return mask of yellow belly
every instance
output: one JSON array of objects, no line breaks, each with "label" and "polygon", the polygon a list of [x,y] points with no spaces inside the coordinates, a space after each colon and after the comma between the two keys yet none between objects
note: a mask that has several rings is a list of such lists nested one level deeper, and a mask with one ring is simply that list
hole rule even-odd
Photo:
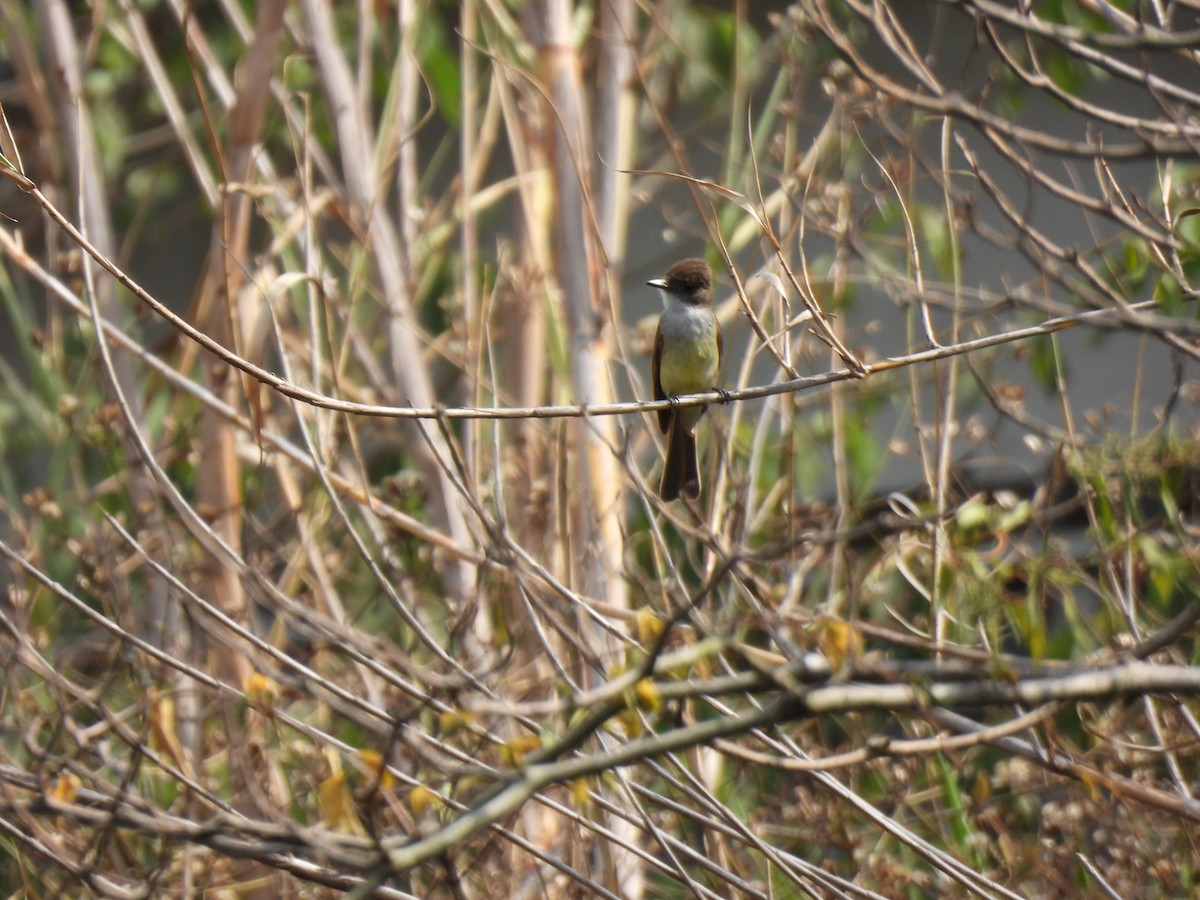
[{"label": "yellow belly", "polygon": [[664,393],[669,396],[707,391],[716,387],[719,359],[717,342],[713,333],[692,338],[676,338],[664,341],[659,368],[659,382]]}]

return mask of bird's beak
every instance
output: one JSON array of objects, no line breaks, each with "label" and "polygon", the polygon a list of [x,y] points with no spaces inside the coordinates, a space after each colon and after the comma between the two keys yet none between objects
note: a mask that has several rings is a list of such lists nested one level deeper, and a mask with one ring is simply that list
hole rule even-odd
[{"label": "bird's beak", "polygon": [[659,278],[651,279],[646,282],[647,285],[660,289],[666,289],[666,283],[665,279]]}]

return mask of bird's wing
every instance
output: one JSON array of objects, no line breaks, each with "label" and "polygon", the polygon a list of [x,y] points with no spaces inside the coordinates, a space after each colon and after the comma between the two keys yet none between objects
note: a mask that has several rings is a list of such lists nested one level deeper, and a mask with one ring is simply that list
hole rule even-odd
[{"label": "bird's wing", "polygon": [[[652,361],[652,371],[653,393],[655,400],[663,400],[668,397],[663,390],[660,379],[660,363],[663,346],[663,338],[660,324],[656,331]],[[661,432],[667,434],[670,425],[671,409],[660,409],[657,414]]]}]

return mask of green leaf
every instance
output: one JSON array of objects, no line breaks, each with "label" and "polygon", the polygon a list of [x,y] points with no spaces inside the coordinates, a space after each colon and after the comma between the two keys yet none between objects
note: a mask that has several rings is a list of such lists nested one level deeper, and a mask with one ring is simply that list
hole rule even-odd
[{"label": "green leaf", "polygon": [[418,28],[419,32],[415,46],[420,62],[421,69],[443,118],[449,125],[456,126],[461,120],[461,68],[455,44],[449,43],[440,16],[426,15],[419,18]]},{"label": "green leaf", "polygon": [[1052,336],[1047,335],[1030,340],[1027,346],[1030,353],[1030,371],[1037,383],[1049,394],[1057,393],[1058,389],[1059,360]]}]

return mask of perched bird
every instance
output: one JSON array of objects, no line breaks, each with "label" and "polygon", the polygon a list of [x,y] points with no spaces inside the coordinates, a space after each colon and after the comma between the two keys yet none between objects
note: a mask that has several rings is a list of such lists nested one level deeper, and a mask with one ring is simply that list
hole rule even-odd
[{"label": "perched bird", "polygon": [[[680,261],[671,266],[662,278],[648,280],[648,284],[658,289],[665,306],[657,327],[652,362],[652,379],[655,399],[709,391],[717,387],[723,344],[721,329],[713,311],[711,269],[703,259],[692,258]],[[668,502],[683,494],[696,499],[700,493],[700,479],[694,428],[706,409],[702,406],[658,410],[660,428],[667,437],[666,459],[660,490],[661,497]]]}]

